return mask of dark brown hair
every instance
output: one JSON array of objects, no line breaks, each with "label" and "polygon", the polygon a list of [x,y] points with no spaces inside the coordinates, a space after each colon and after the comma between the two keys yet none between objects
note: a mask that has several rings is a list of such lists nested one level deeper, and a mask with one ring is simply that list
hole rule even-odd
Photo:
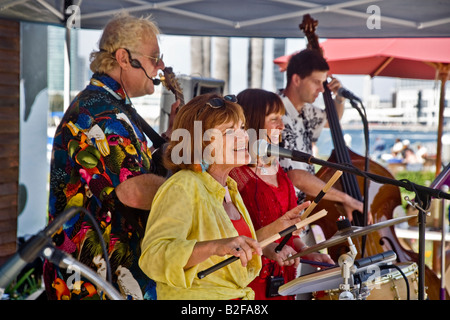
[{"label": "dark brown hair", "polygon": [[282,100],[278,95],[272,92],[261,89],[246,89],[239,93],[237,97],[240,105],[243,108],[246,121],[246,129],[254,129],[258,135],[257,140],[265,137],[259,137],[259,130],[264,129],[265,119],[266,116],[272,113],[278,113],[285,114],[285,109]]},{"label": "dark brown hair", "polygon": [[305,49],[293,55],[290,59],[287,68],[287,86],[289,86],[291,79],[294,74],[297,74],[303,79],[308,76],[309,76],[315,71],[329,71],[329,66],[327,62],[323,57],[317,50]]}]

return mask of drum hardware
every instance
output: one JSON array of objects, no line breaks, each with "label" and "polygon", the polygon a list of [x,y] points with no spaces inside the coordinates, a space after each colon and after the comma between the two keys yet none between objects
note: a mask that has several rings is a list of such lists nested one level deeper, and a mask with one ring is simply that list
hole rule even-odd
[{"label": "drum hardware", "polygon": [[354,300],[354,295],[350,291],[350,287],[349,280],[356,269],[354,266],[354,260],[357,254],[357,250],[350,237],[347,238],[349,246],[350,251],[347,253],[340,256],[338,260],[338,263],[341,268],[341,273],[344,283],[339,285],[341,292],[339,296],[339,300]]},{"label": "drum hardware", "polygon": [[[394,300],[400,300],[401,298],[400,290],[398,285],[396,281],[400,277],[394,273],[389,273],[387,277],[388,280],[390,284],[390,289],[395,293]],[[406,287],[407,300],[411,300],[411,290],[410,285],[408,279],[406,275],[399,266],[393,265],[391,266],[382,266],[381,269],[390,269],[394,268],[397,269],[397,273],[399,273],[403,279]],[[418,285],[418,276],[417,272],[415,272],[413,277],[411,280],[413,285],[416,282]],[[418,290],[416,289],[415,288],[414,293],[416,295],[418,294]]]},{"label": "drum hardware", "polygon": [[[397,265],[391,264],[386,261],[374,265],[368,266],[366,271],[357,270],[353,277],[353,285],[350,291],[354,296],[356,300],[396,300],[407,299],[418,300],[418,268],[416,263],[401,263]],[[313,300],[339,300],[340,291],[336,286],[335,288],[312,292]],[[375,276],[372,271],[381,270],[381,274]],[[321,289],[320,285],[315,288]],[[397,269],[392,272],[391,269]]]},{"label": "drum hardware", "polygon": [[[316,300],[323,300],[323,296],[335,300],[365,300],[370,296],[374,289],[382,289],[383,295],[386,290],[386,285],[388,281],[398,283],[399,279],[398,271],[392,276],[388,273],[388,269],[394,269],[392,262],[396,261],[397,256],[394,251],[389,251],[365,258],[354,260],[357,251],[351,251],[340,256],[338,266],[312,273],[298,278],[280,287],[279,294],[284,295],[311,293]],[[394,299],[404,295],[396,294]],[[389,293],[385,296],[390,296],[393,294]]]},{"label": "drum hardware", "polygon": [[426,220],[427,216],[430,216],[429,208],[431,200],[431,195],[423,192],[419,192],[418,190],[414,190],[416,194],[414,201],[410,200],[408,196],[404,197],[405,201],[413,207],[418,209],[419,244],[418,247],[419,257],[418,261],[419,269],[419,300],[424,300],[425,298],[425,236]]},{"label": "drum hardware", "polygon": [[353,293],[356,297],[356,300],[363,300],[367,299],[374,288],[373,287],[379,286],[378,284],[372,285],[371,282],[377,282],[377,278],[381,278],[387,272],[383,270],[388,270],[393,268],[392,263],[397,260],[397,256],[395,252],[391,250],[381,253],[368,257],[359,259],[355,261],[355,265],[357,269],[354,275],[354,288]]},{"label": "drum hardware", "polygon": [[287,260],[295,259],[295,258],[307,255],[314,252],[340,244],[346,241],[348,237],[356,237],[366,235],[374,231],[407,221],[416,216],[406,216],[392,219],[374,224],[364,227],[358,227],[352,226],[343,230],[338,230],[335,235],[331,237],[331,238],[320,243],[309,247],[306,249],[286,259]]},{"label": "drum hardware", "polygon": [[[339,288],[339,300],[359,300],[366,299],[371,293],[371,289],[367,283],[373,275],[374,268],[382,269],[387,268],[391,269],[396,267],[387,264],[396,260],[396,254],[392,251],[384,252],[371,257],[354,260],[357,253],[352,241],[352,237],[362,236],[383,228],[405,222],[415,216],[406,216],[392,219],[364,227],[355,227],[350,225],[347,219],[340,219],[337,221],[339,230],[333,237],[316,245],[310,247],[286,259],[287,260],[294,259],[341,243],[347,241],[349,244],[349,252],[340,256],[338,261],[340,266],[297,278],[284,285],[279,288],[279,295],[289,295],[301,293],[329,290]],[[395,297],[399,297],[398,292]]]}]

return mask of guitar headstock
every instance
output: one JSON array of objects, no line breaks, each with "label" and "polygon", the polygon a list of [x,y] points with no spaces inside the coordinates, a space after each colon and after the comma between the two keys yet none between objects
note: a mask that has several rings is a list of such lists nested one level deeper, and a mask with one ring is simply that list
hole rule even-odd
[{"label": "guitar headstock", "polygon": [[318,26],[318,21],[314,19],[308,14],[304,15],[303,20],[299,27],[304,33],[308,40],[308,44],[307,47],[308,49],[319,50],[323,56],[323,52],[321,47],[320,47],[317,35],[315,34],[317,26]]},{"label": "guitar headstock", "polygon": [[172,67],[167,67],[163,69],[164,75],[160,77],[163,84],[163,85],[175,95],[176,100],[180,100],[180,106],[178,107],[182,107],[185,104],[184,101],[183,91],[179,84],[179,83],[175,76],[173,72]]}]

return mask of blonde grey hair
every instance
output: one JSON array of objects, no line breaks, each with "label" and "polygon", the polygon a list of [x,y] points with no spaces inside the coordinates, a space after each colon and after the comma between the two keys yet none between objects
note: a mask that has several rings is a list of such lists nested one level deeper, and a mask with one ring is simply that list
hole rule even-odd
[{"label": "blonde grey hair", "polygon": [[93,51],[90,56],[90,68],[93,73],[107,73],[116,67],[118,64],[114,56],[115,51],[120,48],[126,48],[132,51],[137,49],[138,46],[152,38],[156,38],[160,33],[159,29],[150,16],[144,17],[134,17],[124,11],[113,18],[105,27],[99,42],[99,51]]}]

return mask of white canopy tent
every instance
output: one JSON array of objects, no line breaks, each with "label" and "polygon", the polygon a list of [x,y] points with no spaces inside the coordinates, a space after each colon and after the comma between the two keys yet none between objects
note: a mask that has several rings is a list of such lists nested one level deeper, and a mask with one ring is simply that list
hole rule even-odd
[{"label": "white canopy tent", "polygon": [[305,1],[287,0],[105,0],[0,0],[0,19],[31,22],[89,29],[102,29],[106,23],[114,14],[124,10],[136,15],[152,15],[163,34],[178,35],[277,38],[297,38],[303,36],[299,28],[303,15],[309,14],[320,22],[316,32],[320,38],[375,38],[398,37],[450,37],[450,0],[311,0]]},{"label": "white canopy tent", "polygon": [[7,19],[57,25],[67,27],[66,47],[65,106],[69,103],[70,62],[68,57],[71,27],[87,29],[102,29],[114,14],[124,10],[136,15],[151,15],[157,23],[163,34],[174,35],[275,38],[297,38],[303,36],[299,28],[303,15],[309,14],[320,22],[316,32],[320,38],[375,38],[398,37],[450,37],[450,0],[310,0],[306,1],[294,0],[121,0],[0,0],[0,19]]},{"label": "white canopy tent", "polygon": [[320,22],[316,33],[322,38],[339,38],[420,37],[446,37],[450,35],[450,0],[310,0],[306,1],[288,0],[141,0],[0,0],[0,18],[60,25],[72,24],[77,27],[89,29],[101,29],[114,13],[125,10],[135,14],[152,14],[164,34],[215,36],[289,38],[299,36],[298,26],[303,15],[309,13]]}]

